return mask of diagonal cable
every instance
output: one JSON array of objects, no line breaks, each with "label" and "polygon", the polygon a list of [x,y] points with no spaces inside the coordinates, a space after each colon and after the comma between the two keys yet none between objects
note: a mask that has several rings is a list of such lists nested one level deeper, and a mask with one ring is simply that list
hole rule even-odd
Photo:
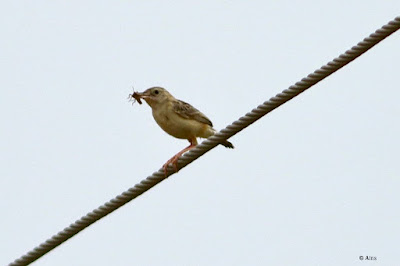
[{"label": "diagonal cable", "polygon": [[[216,146],[224,140],[228,139],[276,108],[295,97],[304,91],[338,70],[364,53],[400,28],[400,15],[373,33],[358,44],[301,80],[257,107],[213,136],[204,141],[198,146],[182,156],[178,162],[179,168],[183,168]],[[123,193],[84,216],[44,242],[16,260],[8,265],[26,265],[36,260],[81,231],[87,227],[145,192],[173,174],[171,166],[166,177],[162,168]]]}]

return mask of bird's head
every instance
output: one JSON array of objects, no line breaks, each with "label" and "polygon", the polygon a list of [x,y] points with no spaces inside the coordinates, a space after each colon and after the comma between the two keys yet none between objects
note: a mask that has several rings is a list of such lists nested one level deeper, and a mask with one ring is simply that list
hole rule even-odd
[{"label": "bird's head", "polygon": [[161,87],[153,87],[148,89],[141,93],[137,93],[138,96],[146,101],[150,107],[154,107],[164,103],[168,101],[169,99],[173,99],[173,97],[168,91]]}]

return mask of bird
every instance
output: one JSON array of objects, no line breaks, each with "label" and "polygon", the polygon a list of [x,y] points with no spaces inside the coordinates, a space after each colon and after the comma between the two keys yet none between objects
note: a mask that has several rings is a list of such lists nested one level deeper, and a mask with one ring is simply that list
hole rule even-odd
[{"label": "bird", "polygon": [[[135,99],[141,104],[141,99],[144,99],[151,108],[153,117],[156,122],[165,132],[174,137],[180,139],[187,139],[190,143],[190,145],[183,149],[167,161],[163,166],[164,173],[167,175],[167,169],[170,164],[174,166],[176,173],[178,170],[177,163],[180,156],[198,145],[197,138],[207,138],[215,134],[216,132],[210,119],[191,105],[183,101],[177,99],[168,92],[165,88],[159,87],[152,87],[141,93],[135,92],[129,96]],[[233,144],[226,140],[220,143],[220,144],[228,148],[234,148]]]}]

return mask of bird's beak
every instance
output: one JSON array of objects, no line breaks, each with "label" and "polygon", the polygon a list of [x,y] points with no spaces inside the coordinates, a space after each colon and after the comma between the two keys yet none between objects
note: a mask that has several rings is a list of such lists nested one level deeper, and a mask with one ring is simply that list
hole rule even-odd
[{"label": "bird's beak", "polygon": [[139,97],[143,99],[146,99],[151,97],[150,91],[146,91],[148,90],[145,91],[141,93],[137,92],[138,93],[134,93]]},{"label": "bird's beak", "polygon": [[134,91],[131,95],[130,93],[128,98],[133,100],[134,101],[136,100],[139,104],[143,104],[142,103],[141,99],[145,99],[145,100],[149,97],[148,94],[144,93],[147,91],[143,92],[138,92]]},{"label": "bird's beak", "polygon": [[142,93],[137,92],[133,92],[133,94],[130,94],[128,98],[131,99],[133,99],[136,100],[139,104],[143,104],[142,103],[141,99],[145,99],[145,100],[149,98],[150,97],[149,92],[146,91]]},{"label": "bird's beak", "polygon": [[140,104],[142,104],[141,99],[143,99],[150,105],[154,100],[150,90],[146,90],[146,91],[139,93],[141,92],[135,92],[132,94],[130,94],[130,97],[134,99]]}]

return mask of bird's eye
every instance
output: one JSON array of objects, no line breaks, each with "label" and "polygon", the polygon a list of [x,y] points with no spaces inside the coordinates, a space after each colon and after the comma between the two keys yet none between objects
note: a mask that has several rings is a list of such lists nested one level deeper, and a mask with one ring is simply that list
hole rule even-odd
[{"label": "bird's eye", "polygon": [[154,93],[155,94],[157,95],[158,93],[159,95],[159,91],[157,90],[155,90]]}]

